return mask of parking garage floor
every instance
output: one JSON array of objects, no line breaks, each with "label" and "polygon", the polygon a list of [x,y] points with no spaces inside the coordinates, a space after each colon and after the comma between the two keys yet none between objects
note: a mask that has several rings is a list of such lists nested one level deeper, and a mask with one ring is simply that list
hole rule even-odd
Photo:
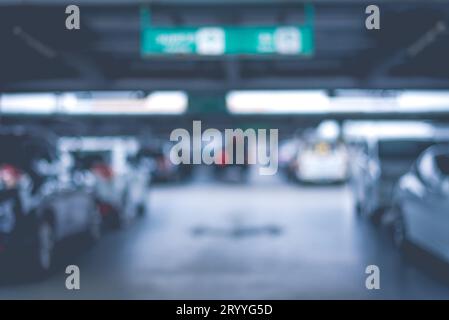
[{"label": "parking garage floor", "polygon": [[[303,186],[286,182],[279,177],[254,177],[244,184],[232,182],[214,182],[204,174],[196,178],[193,182],[181,185],[161,185],[153,187],[149,199],[150,211],[146,217],[133,223],[124,229],[106,233],[96,246],[83,253],[70,252],[70,246],[63,250],[60,267],[47,279],[39,282],[9,281],[0,284],[0,299],[14,298],[111,299],[329,299],[366,298],[374,299],[405,298],[449,298],[449,283],[445,275],[436,272],[430,260],[413,257],[404,257],[396,251],[386,233],[373,227],[354,215],[348,186]],[[81,290],[71,292],[65,288],[65,275],[63,265],[78,264],[81,274]],[[367,290],[365,286],[365,267],[372,264],[380,267],[380,290]]]}]

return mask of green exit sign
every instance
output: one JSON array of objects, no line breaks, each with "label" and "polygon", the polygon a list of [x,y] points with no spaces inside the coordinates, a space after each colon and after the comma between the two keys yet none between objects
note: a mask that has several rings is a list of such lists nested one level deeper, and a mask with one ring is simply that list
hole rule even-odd
[{"label": "green exit sign", "polygon": [[250,27],[226,26],[184,27],[157,27],[150,25],[150,10],[145,7],[142,11],[141,51],[143,56],[154,55],[200,55],[209,56],[232,55],[261,55],[265,54],[272,55],[312,55],[314,51],[312,13],[308,14],[308,23],[303,25],[294,25]]}]

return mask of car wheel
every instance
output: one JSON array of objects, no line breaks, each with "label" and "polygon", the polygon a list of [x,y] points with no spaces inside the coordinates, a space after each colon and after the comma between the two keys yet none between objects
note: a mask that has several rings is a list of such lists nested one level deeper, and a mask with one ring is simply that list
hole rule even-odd
[{"label": "car wheel", "polygon": [[120,227],[124,227],[128,225],[133,217],[136,215],[136,209],[133,205],[132,201],[129,196],[128,192],[124,195],[122,203],[122,207],[119,213],[118,220],[118,226]]},{"label": "car wheel", "polygon": [[141,218],[142,217],[146,215],[147,208],[144,204],[140,204],[137,208],[137,217]]},{"label": "car wheel", "polygon": [[114,210],[113,227],[117,229],[120,229],[124,227],[128,224],[130,211],[129,210],[129,203],[128,192],[126,191],[122,196],[120,205],[115,208]]},{"label": "car wheel", "polygon": [[99,209],[97,205],[95,204],[94,204],[90,214],[89,224],[87,227],[87,237],[89,242],[95,242],[101,237],[102,229],[102,217]]},{"label": "car wheel", "polygon": [[35,267],[36,271],[40,274],[44,274],[50,271],[53,261],[53,256],[55,244],[55,237],[54,228],[52,224],[49,220],[45,219],[37,223],[36,237],[35,248],[33,254],[33,260]]},{"label": "car wheel", "polygon": [[385,209],[383,208],[378,208],[369,213],[370,220],[375,226],[379,226],[382,222],[382,219],[384,215],[385,211]]},{"label": "car wheel", "polygon": [[361,203],[359,202],[361,201],[357,201],[355,205],[355,212],[358,217],[364,216],[363,215],[363,208]]},{"label": "car wheel", "polygon": [[114,228],[119,229],[123,228],[127,223],[126,213],[124,212],[125,210],[125,208],[120,208],[122,209],[117,209],[116,218],[115,216],[114,223]]},{"label": "car wheel", "polygon": [[396,247],[400,249],[404,249],[406,247],[408,243],[405,225],[403,216],[402,212],[398,209],[397,210],[397,215],[394,221],[393,226],[393,240]]}]

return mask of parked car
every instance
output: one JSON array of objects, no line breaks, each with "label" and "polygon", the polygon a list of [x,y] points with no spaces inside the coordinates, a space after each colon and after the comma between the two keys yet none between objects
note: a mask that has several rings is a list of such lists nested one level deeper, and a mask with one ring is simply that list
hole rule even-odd
[{"label": "parked car", "polygon": [[142,215],[146,212],[147,198],[150,179],[149,167],[146,172],[143,167],[131,164],[130,159],[138,150],[138,144],[132,139],[116,137],[82,137],[80,138],[62,138],[60,141],[60,147],[65,154],[69,154],[72,159],[74,170],[83,170],[85,177],[91,177],[94,194],[104,221],[119,227],[126,224],[135,217]]},{"label": "parked car", "polygon": [[0,153],[0,257],[9,262],[18,259],[27,261],[14,265],[30,269],[40,274],[44,274],[50,270],[53,264],[54,248],[60,241],[74,235],[82,234],[91,240],[95,240],[100,236],[101,228],[101,218],[93,196],[88,190],[74,184],[72,178],[62,175],[64,164],[58,156],[56,145],[52,143],[43,135],[14,130],[2,130],[0,134],[0,149],[4,151]]},{"label": "parked car", "polygon": [[190,178],[192,174],[192,165],[184,164],[176,165],[171,162],[170,157],[170,149],[172,145],[171,143],[159,141],[153,141],[152,143],[148,143],[141,147],[135,158],[140,162],[145,161],[143,162],[151,163],[151,177],[153,182],[172,182]]},{"label": "parked car", "polygon": [[449,223],[449,145],[436,145],[426,150],[418,159],[412,167],[410,171],[401,177],[396,187],[394,195],[394,203],[392,211],[394,217],[393,232],[395,242],[397,246],[402,247],[409,243],[414,243],[449,261],[449,235],[448,231]]},{"label": "parked car", "polygon": [[298,153],[299,143],[298,139],[294,138],[294,139],[284,141],[280,144],[279,151],[279,169],[287,178],[287,179],[291,180],[295,177],[296,167],[296,157]]},{"label": "parked car", "polygon": [[434,137],[427,136],[417,137],[405,137],[386,136],[382,137],[372,137],[363,143],[359,143],[359,149],[351,159],[352,169],[351,180],[351,184],[353,192],[356,212],[360,215],[370,217],[376,223],[380,221],[385,210],[391,206],[394,187],[400,177],[408,170],[420,153],[435,143]]},{"label": "parked car", "polygon": [[347,180],[349,171],[348,168],[348,158],[347,149],[343,141],[336,139],[327,139],[315,136],[311,137],[308,137],[303,140],[297,154],[294,167],[296,179],[302,182],[317,183],[327,183],[344,182]]},{"label": "parked car", "polygon": [[230,141],[227,146],[223,143],[218,142],[219,146],[215,149],[219,150],[218,153],[214,154],[215,158],[214,165],[214,173],[217,179],[228,179],[234,176],[241,181],[246,181],[248,177],[249,173],[250,166],[249,159],[249,150],[247,150],[253,146],[245,145],[243,151],[241,163],[238,163],[237,148],[238,143],[241,143],[240,138],[234,137],[232,141],[232,145]]}]

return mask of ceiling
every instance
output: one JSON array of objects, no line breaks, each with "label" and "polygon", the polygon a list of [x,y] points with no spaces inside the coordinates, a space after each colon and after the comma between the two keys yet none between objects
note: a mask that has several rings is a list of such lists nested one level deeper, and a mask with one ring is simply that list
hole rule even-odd
[{"label": "ceiling", "polygon": [[[315,54],[311,57],[277,57],[232,56],[208,58],[204,57],[164,57],[142,58],[140,54],[140,25],[139,10],[141,1],[97,0],[90,1],[78,0],[81,12],[81,30],[71,31],[65,29],[65,1],[47,0],[2,0],[0,6],[0,92],[39,91],[130,90],[177,90],[219,92],[234,89],[323,89],[352,88],[379,89],[449,89],[449,1],[377,1],[381,10],[381,30],[365,30],[365,7],[370,3],[362,1],[313,0],[315,10]],[[186,24],[225,24],[248,25],[253,23],[282,24],[296,23],[302,19],[301,3],[294,1],[189,1],[161,0],[151,2],[154,24],[174,26]]]}]

